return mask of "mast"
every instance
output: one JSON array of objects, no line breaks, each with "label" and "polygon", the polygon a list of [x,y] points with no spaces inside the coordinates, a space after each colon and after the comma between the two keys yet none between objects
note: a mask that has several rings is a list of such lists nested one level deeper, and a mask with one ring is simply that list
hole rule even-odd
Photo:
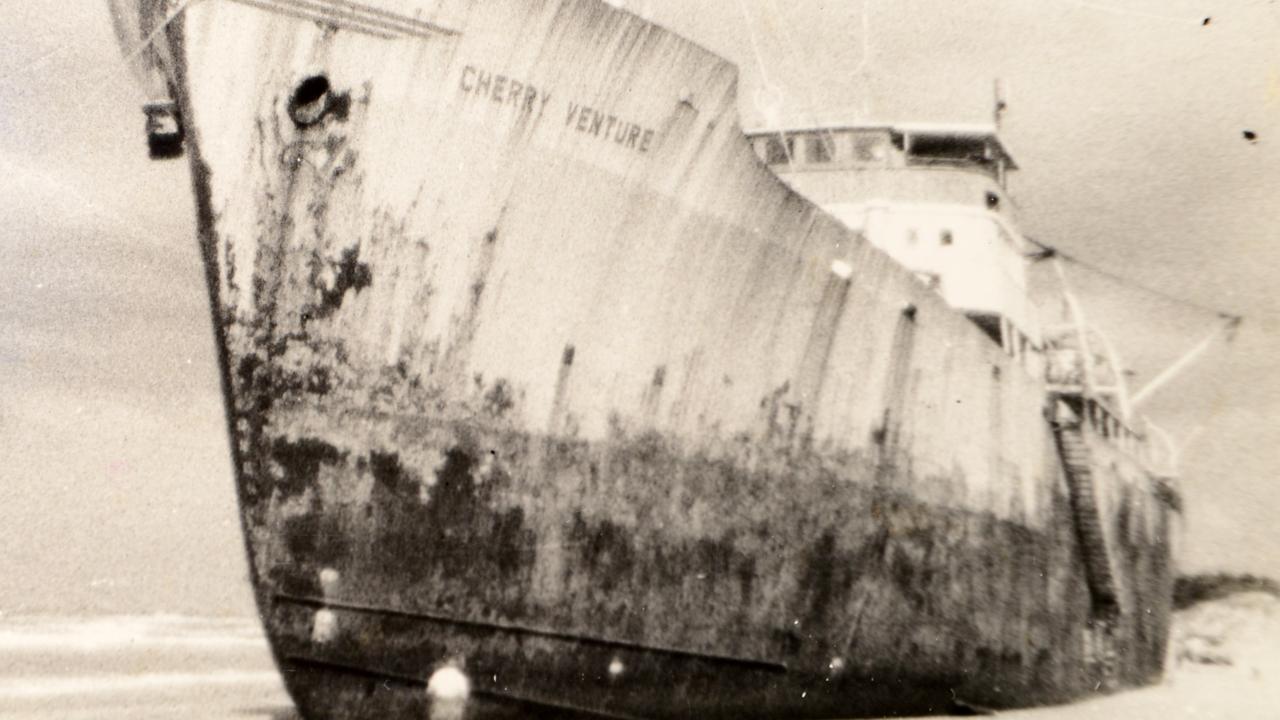
[{"label": "mast", "polygon": [[[993,84],[994,97],[993,102],[993,121],[995,130],[999,132],[1003,115],[1007,108],[1007,103],[1004,96],[1003,82],[997,77]],[[1006,188],[1006,162],[1004,157],[996,157],[997,183],[1002,189]]]}]

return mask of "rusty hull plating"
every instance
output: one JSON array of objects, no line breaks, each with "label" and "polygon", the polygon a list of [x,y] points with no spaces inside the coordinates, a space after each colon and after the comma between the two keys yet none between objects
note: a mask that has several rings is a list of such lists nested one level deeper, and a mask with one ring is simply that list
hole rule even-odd
[{"label": "rusty hull plating", "polygon": [[[1093,606],[1061,460],[1045,412],[1045,387],[880,252],[788,190],[755,159],[737,124],[734,67],[661,28],[592,0],[451,0],[354,5],[209,0],[191,5],[168,30],[192,167],[251,571],[260,610],[288,688],[308,719],[423,717],[428,676],[448,662],[463,668],[473,684],[471,713],[585,712],[608,716],[842,716],[946,712],[958,703],[997,707],[1064,701],[1095,689],[1149,682],[1160,673],[1168,619],[1168,510],[1138,465],[1088,436],[1128,612],[1103,624]],[[1101,625],[1118,641],[1098,651]]]}]

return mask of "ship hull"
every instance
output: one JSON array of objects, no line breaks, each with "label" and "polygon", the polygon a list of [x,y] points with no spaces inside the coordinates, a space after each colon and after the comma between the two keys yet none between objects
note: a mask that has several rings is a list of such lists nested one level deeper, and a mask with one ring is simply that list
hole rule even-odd
[{"label": "ship hull", "polygon": [[[772,471],[748,470],[727,459],[690,458],[652,437],[616,438],[600,445],[487,433],[472,425],[429,431],[416,417],[399,447],[449,445],[428,502],[420,507],[414,473],[379,453],[367,469],[343,465],[353,439],[344,431],[339,446],[322,447],[324,432],[308,432],[305,450],[281,442],[272,456],[285,459],[292,488],[321,487],[364,476],[371,482],[369,501],[326,497],[263,527],[270,556],[287,558],[260,587],[269,591],[266,619],[295,695],[308,717],[385,717],[390,708],[404,708],[405,718],[427,709],[426,679],[444,663],[462,662],[487,710],[583,710],[609,717],[875,717],[953,712],[966,707],[1000,708],[1067,701],[1092,690],[1142,684],[1158,678],[1163,648],[1157,619],[1126,630],[1125,654],[1110,672],[1088,646],[1094,622],[1067,497],[1056,499],[1062,522],[1045,534],[997,518],[929,505],[887,487],[847,482],[874,469],[790,453]],[[609,496],[611,488],[593,483],[624,475],[648,479],[680,477],[690,484],[713,484],[724,522],[705,534],[605,518],[584,496]],[[503,471],[477,476],[473,471],[492,447],[514,449]],[[333,612],[339,635],[322,643],[315,638],[316,612]],[[740,520],[743,505],[771,508],[777,519]],[[292,463],[300,457],[326,458],[312,476]],[[1129,572],[1162,583],[1161,568],[1136,565]],[[548,477],[533,504],[528,478]],[[662,513],[641,501],[628,509],[657,518]],[[338,587],[324,587],[324,568],[340,573]],[[688,491],[673,482],[666,492]]]},{"label": "ship hull", "polygon": [[1168,623],[1168,509],[1139,465],[1091,435],[1101,524],[1123,611],[1099,613],[1073,493],[1048,419],[1044,384],[877,250],[786,188],[755,160],[737,125],[733,66],[662,29],[593,1],[423,3],[418,10],[210,0],[190,5],[169,30],[176,86],[185,119],[252,582],[287,687],[308,719],[420,716],[432,672],[452,664],[471,678],[471,713],[583,712],[623,716],[875,716],[1060,702],[1097,689],[1145,683],[1159,675]]}]

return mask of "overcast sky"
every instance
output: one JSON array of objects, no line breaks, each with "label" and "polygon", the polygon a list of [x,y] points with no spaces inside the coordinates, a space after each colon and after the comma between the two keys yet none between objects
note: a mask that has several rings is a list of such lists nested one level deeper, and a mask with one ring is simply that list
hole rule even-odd
[{"label": "overcast sky", "polygon": [[[1002,130],[1022,169],[1010,184],[1027,234],[1165,293],[1247,317],[1234,343],[1219,346],[1147,409],[1184,440],[1190,569],[1229,568],[1280,574],[1280,383],[1273,376],[1280,350],[1280,305],[1272,286],[1280,261],[1280,7],[1272,0],[879,0],[836,2],[765,0],[632,0],[628,4],[739,63],[743,76],[740,104],[747,124],[760,124],[773,106],[786,116],[827,121],[876,120],[985,122],[990,118],[993,80],[1001,78],[1010,104]],[[0,609],[244,611],[249,607],[185,162],[146,161],[139,93],[120,60],[104,3],[28,0],[6,7],[0,22],[0,454]],[[1130,291],[1084,272],[1072,271],[1094,319],[1107,327],[1139,373],[1139,384],[1211,329],[1215,316]]]}]

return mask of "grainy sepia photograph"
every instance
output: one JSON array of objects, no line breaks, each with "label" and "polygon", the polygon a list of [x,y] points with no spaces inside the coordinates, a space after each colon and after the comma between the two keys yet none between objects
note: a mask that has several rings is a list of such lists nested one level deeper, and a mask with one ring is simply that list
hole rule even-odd
[{"label": "grainy sepia photograph", "polygon": [[20,0],[0,15],[0,720],[460,720],[556,718],[839,720],[991,715],[1018,720],[1263,720],[1280,717],[1280,309],[1280,3],[1253,0]]}]

